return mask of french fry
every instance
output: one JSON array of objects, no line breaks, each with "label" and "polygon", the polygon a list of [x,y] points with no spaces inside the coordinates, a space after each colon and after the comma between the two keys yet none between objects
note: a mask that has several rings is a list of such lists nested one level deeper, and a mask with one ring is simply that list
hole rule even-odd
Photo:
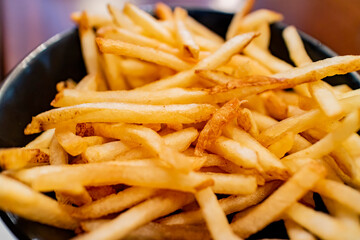
[{"label": "french fry", "polygon": [[82,137],[75,135],[74,133],[67,129],[61,128],[56,128],[55,133],[55,135],[60,145],[64,148],[66,152],[73,156],[79,155],[80,154],[86,150],[89,146],[102,144],[106,142],[106,139],[98,136]]},{"label": "french fry", "polygon": [[167,5],[161,2],[157,2],[155,6],[155,12],[157,17],[161,20],[172,20],[173,18],[173,14],[171,8]]},{"label": "french fry", "polygon": [[235,235],[231,229],[225,214],[222,210],[216,197],[216,196],[209,187],[199,191],[195,195],[196,199],[200,206],[203,215],[209,230],[211,234],[214,239],[242,239]]},{"label": "french fry", "polygon": [[236,117],[238,109],[240,108],[241,104],[240,99],[235,98],[224,104],[224,105],[216,111],[206,124],[200,134],[196,145],[195,152],[196,155],[201,155],[205,149],[211,146],[216,139],[221,135],[223,127],[234,118]]},{"label": "french fry", "polygon": [[275,94],[275,93],[271,91],[264,92],[266,93],[261,94],[262,99],[263,97],[264,105],[265,107],[270,116],[278,120],[280,120],[284,119],[288,117],[288,105],[282,101],[282,99]]},{"label": "french fry", "polygon": [[318,236],[322,238],[329,239],[351,239],[359,237],[359,232],[354,231],[350,228],[343,224],[341,221],[323,213],[316,211],[299,203],[295,203],[286,210],[286,215],[299,224],[303,226],[311,232]]},{"label": "french fry", "polygon": [[194,82],[194,71],[197,69],[208,69],[215,68],[219,66],[228,61],[230,57],[237,53],[241,52],[250,42],[257,35],[253,33],[247,33],[235,37],[225,43],[216,51],[210,56],[205,58],[195,65],[191,70],[175,74],[175,75],[158,81],[154,83],[149,84],[141,88],[143,90],[159,90],[174,87],[184,87],[191,86]]},{"label": "french fry", "polygon": [[128,104],[115,103],[94,103],[90,104],[85,104],[50,110],[34,117],[32,121],[25,130],[25,134],[32,134],[55,127],[57,124],[64,123],[67,121],[71,121],[75,123],[84,122],[122,122],[145,123],[192,123],[201,122],[207,120],[216,109],[214,106],[207,104],[170,105],[159,106],[151,105]]},{"label": "french fry", "polygon": [[317,183],[314,187],[314,190],[322,195],[335,200],[340,203],[357,213],[359,213],[360,210],[358,204],[357,204],[360,198],[360,193],[356,190],[341,183],[332,180],[326,179],[327,180],[322,180]]},{"label": "french fry", "polygon": [[193,167],[193,158],[188,158],[180,153],[174,149],[165,144],[164,139],[154,131],[148,128],[142,126],[131,124],[111,124],[113,125],[106,124],[96,123],[89,126],[93,128],[95,135],[101,135],[105,137],[119,139],[136,143],[143,146],[145,148],[156,157],[160,158],[165,165],[165,166],[175,168],[179,170],[186,171],[190,171]]},{"label": "french fry", "polygon": [[234,222],[231,223],[233,230],[239,235],[243,237],[247,237],[263,228],[275,219],[276,219],[289,207],[303,196],[308,191],[321,179],[325,177],[325,169],[318,164],[310,164],[305,166],[276,191],[268,198],[243,217]]},{"label": "french fry", "polygon": [[264,23],[268,23],[269,24],[279,21],[281,21],[283,18],[282,14],[270,10],[264,9],[259,9],[243,17],[238,26],[238,32],[242,33],[243,32],[253,31],[255,29],[260,25]]},{"label": "french fry", "polygon": [[[323,112],[319,109],[314,109],[303,114],[287,118],[278,123],[273,125],[260,133],[258,140],[263,144],[267,146],[274,142],[283,136],[284,132],[290,131],[296,133],[302,132],[315,126],[320,123],[324,123],[327,118]],[[344,114],[350,113],[354,109],[356,109],[358,104],[360,104],[360,98],[355,97],[348,97],[350,98],[341,99],[340,102],[344,110]],[[334,119],[330,119],[333,121]]]},{"label": "french fry", "polygon": [[287,133],[287,134],[276,142],[268,146],[269,151],[271,152],[279,158],[281,158],[288,152],[292,149],[294,144],[295,138],[294,134],[293,134],[290,132]]},{"label": "french fry", "polygon": [[26,145],[25,147],[28,148],[48,148],[50,144],[52,137],[54,133],[55,129],[51,129],[44,132],[37,137]]},{"label": "french fry", "polygon": [[131,18],[136,24],[142,26],[142,27],[147,34],[159,40],[167,43],[171,45],[173,45],[174,41],[172,37],[170,32],[165,28],[154,18],[148,13],[140,9],[134,5],[130,3],[126,3],[123,10],[125,14]]},{"label": "french fry", "polygon": [[153,196],[157,193],[156,189],[147,188],[139,187],[130,187],[116,194],[112,194],[98,200],[82,206],[77,208],[73,207],[66,207],[66,211],[73,217],[77,219],[92,219],[101,217],[113,213],[120,212],[128,208],[137,204],[142,201],[147,199]]},{"label": "french fry", "polygon": [[85,151],[82,154],[83,159],[84,159],[88,162],[98,162],[111,161],[115,159],[118,154],[125,153],[125,152],[131,150],[131,144],[127,143],[122,142],[124,141],[112,141],[114,142],[103,143],[105,144],[91,146],[87,147]]},{"label": "french fry", "polygon": [[118,57],[112,54],[103,54],[99,56],[100,63],[102,66],[103,71],[107,81],[110,90],[118,90],[127,89],[128,87],[125,79],[119,68],[117,66],[117,62],[120,62],[119,61]]},{"label": "french fry", "polygon": [[307,158],[307,157],[316,159],[321,157],[329,153],[345,140],[353,133],[359,130],[360,127],[359,122],[359,115],[358,110],[349,114],[343,121],[340,127],[336,129],[317,142],[313,145],[305,149],[287,156],[283,160],[287,161],[296,158]]},{"label": "french fry", "polygon": [[226,33],[226,38],[227,40],[233,37],[238,34],[239,25],[240,25],[242,20],[246,14],[248,14],[253,6],[255,1],[253,0],[247,0],[242,2],[241,1],[242,5],[239,8],[239,9],[233,17],[228,27],[228,29]]},{"label": "french fry", "polygon": [[[273,181],[268,183],[264,186],[258,188],[255,192],[248,195],[233,195],[229,197],[218,200],[220,205],[226,215],[236,212],[241,211],[249,207],[257,204],[263,200],[275,190],[279,186],[280,182]],[[168,225],[178,225],[197,224],[203,222],[203,218],[202,214],[200,210],[194,210],[192,211],[184,212],[173,215],[160,220],[160,224],[161,223]]]},{"label": "french fry", "polygon": [[212,173],[198,173],[198,174],[210,177],[214,180],[214,185],[210,188],[212,189],[214,193],[225,194],[241,194],[246,195],[255,192],[257,185],[256,177],[249,175],[234,174]]},{"label": "french fry", "polygon": [[12,173],[12,176],[30,185],[35,189],[39,191],[66,190],[71,187],[81,186],[98,186],[118,184],[122,183],[130,185],[149,187],[156,185],[159,188],[173,189],[183,191],[194,192],[199,189],[213,184],[213,180],[208,177],[198,175],[192,172],[185,174],[166,168],[156,166],[142,165],[132,165],[125,162],[108,162],[102,163],[81,164],[58,166],[45,166],[22,170]]},{"label": "french fry", "polygon": [[100,38],[96,38],[96,42],[101,52],[130,57],[136,58],[172,68],[172,69],[180,71],[189,69],[193,66],[174,55],[155,49],[147,47],[144,47],[116,40]]},{"label": "french fry", "polygon": [[137,25],[125,14],[119,9],[110,4],[107,5],[108,9],[108,10],[112,17],[115,24],[121,28],[134,32],[139,33],[143,32],[143,28],[141,26]]},{"label": "french fry", "polygon": [[[95,230],[91,232],[81,235],[77,237],[73,238],[78,240],[106,238],[107,239],[118,239],[124,237],[133,230],[155,219],[168,214],[175,211],[187,203],[193,198],[190,195],[182,193],[170,192],[165,192],[165,193],[150,199],[140,204],[121,214],[117,217],[111,221],[105,223]],[[120,224],[121,228],[118,227]]]},{"label": "french fry", "polygon": [[[99,28],[103,26],[111,25],[112,23],[111,19],[107,17],[101,15],[89,14],[88,13],[88,17],[89,25],[96,28]],[[72,12],[70,16],[71,20],[77,24],[81,24],[80,23],[82,12]]]},{"label": "french fry", "polygon": [[[210,89],[203,89],[197,90],[178,88],[172,88],[156,91],[143,90],[141,87],[136,90],[130,91],[119,91],[85,92],[69,89],[64,90],[56,96],[52,103],[52,105],[57,107],[68,106],[85,103],[113,102],[126,103],[143,103],[146,98],[146,103],[158,105],[163,104],[176,104],[199,103],[220,103],[228,101],[234,98],[243,98],[253,94],[261,93],[268,90],[289,88],[300,83],[314,81],[311,79],[292,79],[276,78],[260,76],[256,76],[237,78],[225,75],[230,79],[232,79],[223,85],[217,85]],[[219,74],[223,77],[223,72]]]},{"label": "french fry", "polygon": [[1,187],[0,190],[0,208],[5,211],[10,211],[25,218],[45,224],[61,228],[74,230],[78,226],[78,222],[63,210],[57,202],[49,197],[35,191],[23,184],[2,174],[0,176]]},{"label": "french fry", "polygon": [[276,179],[288,179],[289,173],[287,167],[273,154],[269,150],[264,147],[247,133],[239,128],[229,125],[224,129],[224,135],[229,137],[240,143],[242,145],[247,147],[247,148],[255,150],[258,156],[258,160],[259,164],[266,175],[271,178],[272,177]]},{"label": "french fry", "polygon": [[49,162],[49,153],[44,150],[40,149],[26,148],[10,148],[8,149],[1,149],[0,152],[0,166],[3,170],[10,169],[15,169],[13,170],[39,165],[48,164]]},{"label": "french fry", "polygon": [[289,239],[294,240],[296,239],[301,240],[316,240],[316,238],[310,233],[293,221],[289,219],[284,219],[284,222]]},{"label": "french fry", "polygon": [[292,66],[284,61],[281,60],[272,55],[267,51],[253,44],[250,44],[245,50],[244,48],[244,53],[248,56],[256,60],[265,66],[270,70],[275,73],[287,71],[292,68]]},{"label": "french fry", "polygon": [[207,149],[210,151],[224,157],[225,158],[239,166],[246,168],[259,168],[258,158],[256,152],[250,148],[247,147],[231,139],[221,136],[220,135]]},{"label": "french fry", "polygon": [[255,138],[259,135],[259,131],[253,115],[249,109],[245,108],[241,108],[240,107],[239,114],[237,117],[237,122],[238,126],[239,126]]},{"label": "french fry", "polygon": [[180,51],[184,57],[190,57],[196,59],[199,57],[199,53],[200,49],[198,45],[195,42],[191,34],[188,30],[185,23],[186,19],[188,15],[186,10],[178,7],[174,9],[174,17],[175,31]]},{"label": "french fry", "polygon": [[130,31],[125,29],[112,27],[103,27],[97,31],[97,36],[107,39],[119,40],[125,42],[133,44],[137,44],[141,46],[155,48],[162,51],[176,55],[180,54],[178,49],[167,44],[152,38],[136,33]]}]

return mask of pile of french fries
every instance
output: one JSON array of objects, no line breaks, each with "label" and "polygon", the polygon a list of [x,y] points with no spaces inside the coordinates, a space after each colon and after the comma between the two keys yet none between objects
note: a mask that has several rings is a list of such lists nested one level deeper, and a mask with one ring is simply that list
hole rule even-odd
[{"label": "pile of french fries", "polygon": [[[25,134],[44,132],[23,148],[0,149],[0,209],[12,212],[22,217],[59,228],[75,230],[78,235],[73,239],[244,239],[260,231],[274,221],[283,220],[290,239],[360,239],[360,138],[357,132],[360,128],[360,92],[345,85],[332,86],[321,80],[326,77],[360,70],[360,56],[338,56],[314,62],[310,59],[295,28],[291,25],[284,30],[283,36],[295,67],[272,55],[269,50],[270,24],[283,19],[281,14],[263,9],[249,13],[254,0],[246,0],[234,17],[228,29],[225,40],[189,16],[185,9],[177,7],[173,10],[161,2],[155,6],[156,18],[132,4],[126,3],[122,10],[108,4],[110,17],[91,15],[86,12],[74,13],[71,18],[78,24],[83,56],[88,74],[77,84],[71,79],[58,83],[58,92],[51,104],[55,108],[35,116],[25,130]],[[328,212],[315,211],[314,192],[320,195]],[[56,200],[49,197],[42,192],[55,192]]]}]

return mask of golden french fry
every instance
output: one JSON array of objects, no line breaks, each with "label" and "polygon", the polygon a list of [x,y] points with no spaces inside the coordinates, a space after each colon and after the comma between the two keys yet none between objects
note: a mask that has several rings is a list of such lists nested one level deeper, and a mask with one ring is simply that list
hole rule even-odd
[{"label": "golden french fry", "polygon": [[160,2],[157,2],[155,6],[155,10],[154,10],[157,17],[161,20],[171,20],[173,19],[173,15],[172,11],[170,7],[164,3]]},{"label": "golden french fry", "polygon": [[278,218],[286,209],[292,205],[310,190],[320,179],[324,178],[326,171],[320,164],[310,164],[305,166],[293,176],[268,198],[243,217],[234,222],[231,223],[233,230],[239,235],[243,237],[247,237],[263,228],[271,222]]},{"label": "golden french fry", "polygon": [[136,44],[140,46],[149,47],[155,48],[162,51],[176,55],[180,54],[178,49],[160,41],[131,31],[126,29],[119,28],[113,27],[103,27],[97,31],[97,36],[107,39],[119,40],[125,42],[133,44]]},{"label": "golden french fry", "polygon": [[136,24],[142,26],[143,30],[149,35],[159,40],[170,44],[173,45],[174,41],[172,37],[170,32],[164,27],[153,17],[148,13],[142,10],[134,5],[130,3],[126,3],[123,10],[125,14],[131,18]]},{"label": "golden french fry", "polygon": [[258,157],[255,151],[243,145],[238,142],[223,136],[219,136],[207,149],[210,151],[224,157],[225,158],[239,166],[246,168],[254,168],[259,169]]},{"label": "golden french fry", "polygon": [[233,37],[238,34],[239,25],[240,25],[242,20],[246,14],[248,14],[253,6],[255,1],[253,0],[248,0],[240,2],[243,4],[239,7],[239,9],[233,17],[228,27],[228,29],[226,33],[226,38],[227,40]]},{"label": "golden french fry", "polygon": [[287,233],[290,239],[309,240],[316,240],[316,238],[310,233],[304,229],[299,225],[295,222],[290,219],[284,219],[284,223],[286,228]]},{"label": "golden french fry", "polygon": [[342,204],[352,210],[358,213],[359,213],[360,209],[358,204],[360,197],[360,193],[356,190],[339,182],[333,181],[334,180],[323,179],[325,180],[321,180],[314,186],[313,190],[319,193],[320,194],[332,199]]},{"label": "golden french fry", "polygon": [[57,202],[49,197],[35,191],[23,184],[0,173],[0,180],[1,184],[0,193],[0,208],[5,211],[10,211],[22,217],[45,224],[66,229],[76,229],[79,223],[63,210]]},{"label": "golden french fry", "polygon": [[282,161],[287,161],[296,158],[320,158],[325,155],[332,151],[345,140],[353,133],[359,130],[360,126],[359,116],[359,112],[357,110],[349,114],[343,121],[339,127],[311,146],[305,149],[287,156]]},{"label": "golden french fry", "polygon": [[221,65],[227,61],[235,54],[240,52],[250,43],[253,38],[257,36],[255,33],[247,33],[235,37],[225,43],[216,51],[211,55],[205,58],[195,65],[191,70],[178,73],[173,76],[160,80],[154,83],[148,84],[141,88],[143,90],[158,90],[165,89],[173,87],[184,87],[191,86],[194,82],[195,73],[193,72],[197,69],[208,69],[215,68]]},{"label": "golden french fry", "polygon": [[[85,234],[78,236],[72,239],[82,240],[99,239],[99,238],[112,239],[117,239],[121,238],[125,236],[133,230],[162,216],[166,215],[175,211],[193,199],[191,195],[183,193],[171,192],[166,192],[144,202],[139,204],[123,213],[114,219],[101,225],[95,230]],[[123,226],[120,228],[117,226]]]},{"label": "golden french fry", "polygon": [[196,199],[200,206],[203,215],[209,230],[213,238],[217,240],[224,239],[241,239],[233,233],[231,229],[225,214],[222,210],[216,196],[209,187],[199,191],[195,195]]},{"label": "golden french fry", "polygon": [[50,166],[46,166],[27,169],[12,173],[12,176],[31,185],[35,189],[41,191],[62,190],[66,190],[71,187],[76,190],[75,187],[86,186],[98,186],[118,184],[122,183],[130,185],[149,187],[156,185],[159,188],[173,189],[183,191],[194,192],[197,190],[213,184],[213,180],[209,177],[197,175],[193,171],[186,174],[173,170],[156,166],[143,165],[139,164],[137,165],[125,162],[108,162],[104,163],[94,163],[70,165]]},{"label": "golden french fry", "polygon": [[55,127],[57,124],[66,123],[66,121],[72,121],[73,123],[86,122],[122,122],[145,123],[193,123],[205,121],[211,117],[211,115],[216,109],[213,105],[207,104],[168,105],[161,106],[133,104],[113,103],[92,103],[90,104],[84,104],[56,109],[50,110],[33,117],[32,121],[25,130],[25,134],[32,134]]},{"label": "golden french fry", "polygon": [[110,4],[107,5],[108,9],[108,10],[112,17],[115,24],[121,28],[134,32],[139,33],[143,32],[143,28],[141,26],[137,25],[125,14],[119,9],[118,9]]},{"label": "golden french fry", "polygon": [[112,194],[98,200],[82,206],[77,208],[73,207],[66,207],[66,211],[73,217],[77,219],[89,219],[98,218],[113,213],[120,212],[130,207],[135,205],[140,202],[151,197],[156,194],[157,190],[155,189],[139,187],[130,187],[116,194]]},{"label": "golden french fry", "polygon": [[351,239],[358,238],[360,233],[359,232],[348,227],[339,220],[332,217],[324,213],[317,211],[298,203],[294,203],[293,205],[286,210],[286,215],[294,221],[300,225],[303,226],[311,232],[318,236],[322,238],[329,239]]},{"label": "golden french fry", "polygon": [[220,136],[225,125],[229,122],[236,117],[238,110],[240,107],[241,103],[238,98],[235,98],[226,103],[213,114],[204,127],[200,134],[196,145],[195,152],[196,155],[201,155],[205,149],[211,146],[216,139]]},{"label": "golden french fry", "polygon": [[39,165],[48,164],[49,162],[49,153],[44,150],[40,149],[26,148],[10,148],[8,149],[0,149],[0,166],[3,170],[10,169],[20,169],[25,167],[29,167]]},{"label": "golden french fry", "polygon": [[238,117],[237,118],[237,123],[238,125],[252,136],[255,138],[259,135],[259,131],[256,123],[252,113],[251,112],[248,108],[240,108]]},{"label": "golden french fry", "polygon": [[268,146],[269,151],[271,152],[279,158],[281,158],[288,152],[292,149],[294,144],[295,138],[294,134],[290,132],[287,133],[287,134],[276,142]]},{"label": "golden french fry", "polygon": [[96,42],[99,47],[100,51],[104,53],[108,53],[130,57],[137,58],[158,64],[162,66],[166,66],[179,71],[190,69],[192,65],[184,61],[178,57],[169,53],[163,52],[163,51],[147,47],[140,46],[116,40],[100,38],[96,38]]},{"label": "golden french fry", "polygon": [[270,178],[281,179],[287,179],[289,175],[289,172],[286,166],[273,154],[269,150],[264,147],[247,133],[239,128],[234,126],[228,125],[224,130],[224,135],[229,137],[249,149],[253,149],[256,153],[258,157],[258,162],[266,177]]},{"label": "golden french fry", "polygon": [[214,193],[225,194],[242,194],[244,195],[254,193],[257,187],[257,181],[255,176],[250,175],[234,174],[213,173],[207,172],[209,173],[198,173],[198,174],[210,177],[214,180],[214,185],[210,188],[212,189]]},{"label": "golden french fry", "polygon": [[[219,203],[225,214],[230,214],[236,212],[241,211],[251,206],[258,204],[274,191],[280,184],[280,182],[273,181],[268,183],[263,186],[258,188],[255,192],[248,195],[233,195],[229,197],[225,198],[219,200]],[[184,212],[173,215],[160,220],[160,223],[171,225],[178,225],[197,224],[202,222],[203,218],[202,214],[200,210],[194,210],[192,211]]]},{"label": "golden french fry", "polygon": [[192,35],[187,28],[185,22],[188,16],[187,11],[184,9],[177,7],[174,11],[174,17],[175,31],[176,35],[178,42],[177,40],[180,50],[180,51],[184,57],[190,57],[196,59],[199,57],[199,53],[200,49],[198,45],[195,42],[192,36]]}]

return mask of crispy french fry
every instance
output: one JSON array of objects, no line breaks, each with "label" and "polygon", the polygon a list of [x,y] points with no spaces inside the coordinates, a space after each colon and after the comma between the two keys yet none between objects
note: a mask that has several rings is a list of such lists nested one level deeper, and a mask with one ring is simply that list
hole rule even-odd
[{"label": "crispy french fry", "polygon": [[178,49],[167,44],[152,38],[136,33],[130,31],[125,29],[113,27],[103,27],[97,31],[97,36],[107,39],[119,40],[125,42],[133,44],[137,44],[141,46],[155,48],[162,51],[176,55],[180,54]]},{"label": "crispy french fry", "polygon": [[139,187],[130,187],[116,194],[112,194],[98,200],[82,206],[77,208],[73,207],[66,207],[66,211],[73,217],[77,219],[89,219],[98,218],[113,213],[120,212],[128,208],[137,204],[142,201],[151,197],[156,194],[157,190],[155,189]]},{"label": "crispy french fry", "polygon": [[225,194],[242,194],[244,195],[254,193],[257,187],[257,183],[256,178],[255,176],[248,175],[234,174],[212,173],[198,173],[198,174],[210,177],[214,180],[214,185],[211,187],[214,193]]},{"label": "crispy french fry", "polygon": [[286,215],[299,224],[303,226],[311,232],[318,236],[322,238],[329,239],[351,239],[359,237],[359,233],[353,230],[345,225],[340,221],[324,213],[316,211],[299,203],[295,203],[286,210]]},{"label": "crispy french fry", "polygon": [[206,124],[200,134],[196,145],[195,152],[196,155],[201,155],[205,149],[211,146],[216,139],[220,136],[225,125],[229,122],[236,117],[239,108],[240,108],[241,104],[240,99],[234,98],[225,104],[215,112]]},{"label": "crispy french fry", "polygon": [[288,235],[290,240],[316,240],[316,238],[310,233],[304,229],[295,222],[290,219],[284,219],[284,222],[286,229]]},{"label": "crispy french fry", "polygon": [[252,136],[255,138],[259,135],[259,131],[253,115],[249,109],[245,108],[240,108],[238,117],[237,118],[237,123],[238,125]]},{"label": "crispy french fry", "polygon": [[251,41],[254,37],[258,36],[254,33],[247,33],[235,37],[225,43],[216,51],[211,55],[202,60],[194,66],[191,70],[175,74],[174,76],[163,79],[151,84],[149,84],[143,87],[142,90],[159,90],[174,87],[184,87],[191,86],[194,82],[194,71],[197,69],[208,69],[215,68],[219,66],[229,60],[231,56],[242,51]]},{"label": "crispy french fry", "polygon": [[357,203],[359,202],[360,197],[360,193],[356,190],[339,182],[327,179],[325,180],[321,180],[314,186],[313,190],[329,198],[333,199],[347,207],[352,210],[358,213],[359,213],[360,209]]},{"label": "crispy french fry", "polygon": [[258,161],[264,172],[268,177],[272,177],[276,179],[288,179],[289,173],[287,167],[281,163],[281,161],[273,154],[269,150],[264,147],[247,133],[239,128],[229,125],[224,129],[224,135],[229,137],[240,143],[241,145],[245,146],[250,149],[254,149],[258,157]]},{"label": "crispy french fry", "polygon": [[192,65],[184,61],[178,57],[174,55],[155,49],[147,47],[140,46],[116,40],[100,38],[96,38],[96,42],[99,47],[100,51],[104,53],[108,53],[130,57],[138,58],[142,60],[153,62],[160,65],[169,67],[176,70],[180,71],[190,69]]},{"label": "crispy french fry", "polygon": [[345,140],[353,133],[359,130],[360,126],[359,115],[358,111],[356,111],[351,113],[345,118],[341,124],[341,126],[336,129],[317,142],[313,145],[305,149],[287,156],[283,160],[287,161],[296,158],[320,158],[325,155],[332,151]]},{"label": "crispy french fry", "polygon": [[29,167],[39,165],[48,164],[49,162],[49,153],[44,150],[40,149],[26,148],[11,148],[7,149],[1,149],[0,152],[0,166],[3,170],[10,169],[20,169],[25,167]]},{"label": "crispy french fry", "polygon": [[[258,188],[255,192],[248,195],[233,195],[229,197],[225,198],[219,200],[219,203],[225,214],[230,214],[236,212],[241,211],[249,207],[257,204],[263,200],[275,190],[280,184],[280,182],[273,181],[268,183],[263,186]],[[160,220],[160,223],[171,225],[197,224],[202,222],[203,218],[202,214],[200,210],[194,210],[192,211],[184,212],[164,218],[164,219]]]},{"label": "crispy french fry", "polygon": [[200,49],[198,45],[195,42],[192,36],[192,35],[187,28],[185,22],[188,16],[187,11],[184,9],[177,7],[174,11],[174,15],[175,31],[180,51],[184,57],[190,57],[196,59],[199,57],[199,53]]},{"label": "crispy french fry", "polygon": [[221,136],[220,135],[207,149],[210,151],[224,157],[239,166],[246,168],[259,168],[258,158],[256,152],[250,148],[247,147],[234,140]]},{"label": "crispy french fry", "polygon": [[143,28],[141,26],[137,25],[125,14],[119,9],[110,4],[107,5],[108,9],[108,10],[112,17],[115,24],[121,28],[134,32],[139,33],[143,32]]},{"label": "crispy french fry", "polygon": [[308,191],[321,179],[325,177],[325,169],[318,164],[310,164],[305,166],[276,191],[268,198],[243,217],[232,223],[231,225],[234,231],[239,235],[243,237],[247,237],[263,228],[275,219],[276,219],[289,207],[302,197]]},{"label": "crispy french fry", "polygon": [[164,3],[160,2],[157,2],[155,6],[155,12],[157,17],[161,20],[171,20],[173,19],[173,15],[172,11],[170,7]]},{"label": "crispy french fry", "polygon": [[[187,203],[192,199],[192,196],[183,193],[169,192],[165,192],[165,193],[150,199],[136,206],[121,214],[113,220],[100,225],[98,229],[80,236],[73,238],[78,240],[106,238],[107,239],[117,239],[125,237],[129,233],[139,227],[145,224],[150,222],[155,219],[168,214],[175,211]],[[121,228],[118,227],[120,224]]]},{"label": "crispy french fry", "polygon": [[173,45],[174,41],[172,37],[170,32],[164,27],[154,18],[148,13],[142,10],[134,5],[130,3],[126,3],[123,10],[125,14],[131,18],[136,24],[142,26],[142,27],[147,34],[159,40],[170,44]]},{"label": "crispy french fry", "polygon": [[41,191],[62,190],[66,190],[70,187],[83,186],[99,186],[117,184],[121,183],[130,185],[150,187],[155,185],[160,188],[165,188],[183,191],[194,192],[199,189],[213,184],[213,180],[209,177],[197,175],[193,171],[186,174],[169,169],[155,166],[143,165],[132,165],[125,162],[108,162],[104,163],[98,163],[57,166],[46,166],[27,169],[12,173],[12,176],[31,185],[35,189]]},{"label": "crispy french fry", "polygon": [[57,202],[49,197],[35,191],[23,184],[2,174],[0,176],[1,187],[0,190],[0,208],[5,211],[10,211],[25,218],[45,224],[66,229],[75,229],[79,223],[63,210]]},{"label": "crispy french fry", "polygon": [[233,233],[231,229],[225,214],[222,210],[216,196],[211,189],[208,187],[196,193],[195,196],[200,206],[203,215],[210,232],[213,238],[218,240],[223,239],[241,239]]},{"label": "crispy french fry", "polygon": [[226,38],[227,40],[233,37],[238,34],[239,25],[240,25],[242,20],[246,14],[248,14],[253,6],[255,1],[253,0],[247,0],[241,2],[242,4],[239,8],[239,9],[233,17],[230,24],[229,23],[228,29],[226,33]]},{"label": "crispy french fry", "polygon": [[192,123],[206,121],[216,109],[213,105],[207,104],[168,105],[161,106],[132,104],[112,103],[93,103],[91,104],[84,104],[73,106],[50,110],[34,117],[32,121],[25,130],[25,134],[31,134],[46,130],[54,127],[62,122],[71,121],[75,123],[84,122],[122,122],[145,123]]}]

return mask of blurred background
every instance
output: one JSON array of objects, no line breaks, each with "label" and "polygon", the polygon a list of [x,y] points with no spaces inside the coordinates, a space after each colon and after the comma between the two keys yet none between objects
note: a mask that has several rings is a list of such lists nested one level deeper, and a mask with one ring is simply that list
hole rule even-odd
[{"label": "blurred background", "polygon": [[[74,26],[69,17],[72,11],[88,10],[93,13],[102,13],[107,14],[106,9],[106,3],[110,3],[120,8],[125,1],[119,0],[8,0],[0,0],[0,71],[2,77],[11,71],[12,68],[34,48],[57,33],[64,31]],[[288,24],[293,24],[301,30],[316,38],[339,54],[360,54],[360,0],[257,0],[253,9],[266,8],[284,13],[284,22]],[[177,0],[173,1],[165,0],[162,1],[172,6],[180,5],[195,8],[208,8],[228,12],[234,12],[240,4],[241,0]],[[143,0],[129,1],[140,5],[150,5],[157,1]]]}]

